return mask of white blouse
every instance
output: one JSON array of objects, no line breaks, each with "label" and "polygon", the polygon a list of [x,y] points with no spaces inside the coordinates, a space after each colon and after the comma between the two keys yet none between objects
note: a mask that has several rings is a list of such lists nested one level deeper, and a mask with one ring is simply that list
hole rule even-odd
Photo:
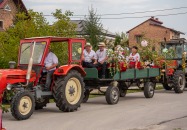
[{"label": "white blouse", "polygon": [[140,61],[140,57],[139,53],[137,53],[134,55],[131,53],[128,59],[130,60],[128,61],[134,62],[138,61],[139,62]]}]

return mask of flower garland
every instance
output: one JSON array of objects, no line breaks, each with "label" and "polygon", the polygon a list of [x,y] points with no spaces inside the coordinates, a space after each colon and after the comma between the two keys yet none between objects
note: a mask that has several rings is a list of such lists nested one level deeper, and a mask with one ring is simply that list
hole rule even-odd
[{"label": "flower garland", "polygon": [[[111,76],[112,76],[117,72],[121,71],[121,69],[123,67],[127,67],[127,63],[126,58],[128,54],[129,56],[129,49],[127,47],[123,48],[122,49],[121,45],[117,45],[114,50],[110,49],[107,50],[107,55],[108,59],[107,61],[109,64],[109,68]],[[122,67],[121,66],[121,65],[124,65]],[[122,63],[124,64],[120,64],[121,63]]]}]

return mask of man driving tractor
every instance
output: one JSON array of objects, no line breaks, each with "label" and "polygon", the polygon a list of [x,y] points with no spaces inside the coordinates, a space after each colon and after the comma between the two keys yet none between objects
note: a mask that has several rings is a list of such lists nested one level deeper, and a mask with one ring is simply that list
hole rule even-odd
[{"label": "man driving tractor", "polygon": [[47,56],[45,59],[44,63],[45,67],[43,70],[42,75],[43,75],[47,74],[46,79],[45,87],[44,90],[46,91],[50,91],[50,87],[52,79],[53,74],[58,64],[58,59],[56,55],[50,50],[52,49],[49,49]]}]

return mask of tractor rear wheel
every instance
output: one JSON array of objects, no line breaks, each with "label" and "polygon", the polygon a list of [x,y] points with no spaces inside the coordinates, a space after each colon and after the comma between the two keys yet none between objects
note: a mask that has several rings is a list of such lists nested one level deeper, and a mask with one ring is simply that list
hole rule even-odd
[{"label": "tractor rear wheel", "polygon": [[18,120],[25,120],[29,118],[33,113],[35,106],[35,100],[33,94],[28,91],[21,91],[17,93],[16,93],[13,98],[11,104],[11,112],[13,117]]},{"label": "tractor rear wheel", "polygon": [[176,70],[176,71],[173,76],[173,85],[175,93],[183,93],[184,89],[185,89],[186,81],[184,72],[181,70]]},{"label": "tractor rear wheel", "polygon": [[155,85],[151,82],[146,82],[144,86],[144,96],[147,98],[152,98],[154,95]]},{"label": "tractor rear wheel", "polygon": [[72,112],[78,109],[78,108],[82,102],[84,94],[84,84],[83,79],[80,73],[75,70],[71,70],[66,76],[62,77],[58,77],[56,81],[55,82],[55,86],[53,88],[53,96],[55,100],[56,104],[56,105],[61,111],[68,112]]},{"label": "tractor rear wheel", "polygon": [[119,99],[119,91],[118,87],[110,86],[109,86],[106,91],[105,95],[107,103],[113,105],[118,103]]}]

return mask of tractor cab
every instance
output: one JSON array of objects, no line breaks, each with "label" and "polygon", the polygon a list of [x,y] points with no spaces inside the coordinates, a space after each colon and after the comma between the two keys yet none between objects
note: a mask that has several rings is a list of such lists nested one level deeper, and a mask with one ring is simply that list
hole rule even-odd
[{"label": "tractor cab", "polygon": [[167,49],[167,53],[165,54],[165,58],[168,60],[173,60],[177,61],[177,68],[182,68],[182,59],[183,61],[185,57],[186,60],[187,56],[187,43],[185,39],[183,38],[179,39],[173,39],[164,43],[163,45],[162,43],[162,51],[164,48]]},{"label": "tractor cab", "polygon": [[[28,70],[29,66],[30,59],[32,56],[32,71],[36,73],[35,81],[35,85],[37,85],[41,76],[41,73],[45,67],[44,63],[45,59],[47,56],[49,51],[51,51],[56,54],[59,60],[59,63],[58,68],[61,65],[69,65],[74,63],[79,64],[81,64],[82,51],[84,46],[85,40],[81,39],[75,39],[56,37],[35,37],[33,38],[27,38],[23,40],[21,40],[20,45],[19,55],[18,60],[18,68],[22,70]],[[63,53],[61,52],[65,52],[65,54]]]}]

